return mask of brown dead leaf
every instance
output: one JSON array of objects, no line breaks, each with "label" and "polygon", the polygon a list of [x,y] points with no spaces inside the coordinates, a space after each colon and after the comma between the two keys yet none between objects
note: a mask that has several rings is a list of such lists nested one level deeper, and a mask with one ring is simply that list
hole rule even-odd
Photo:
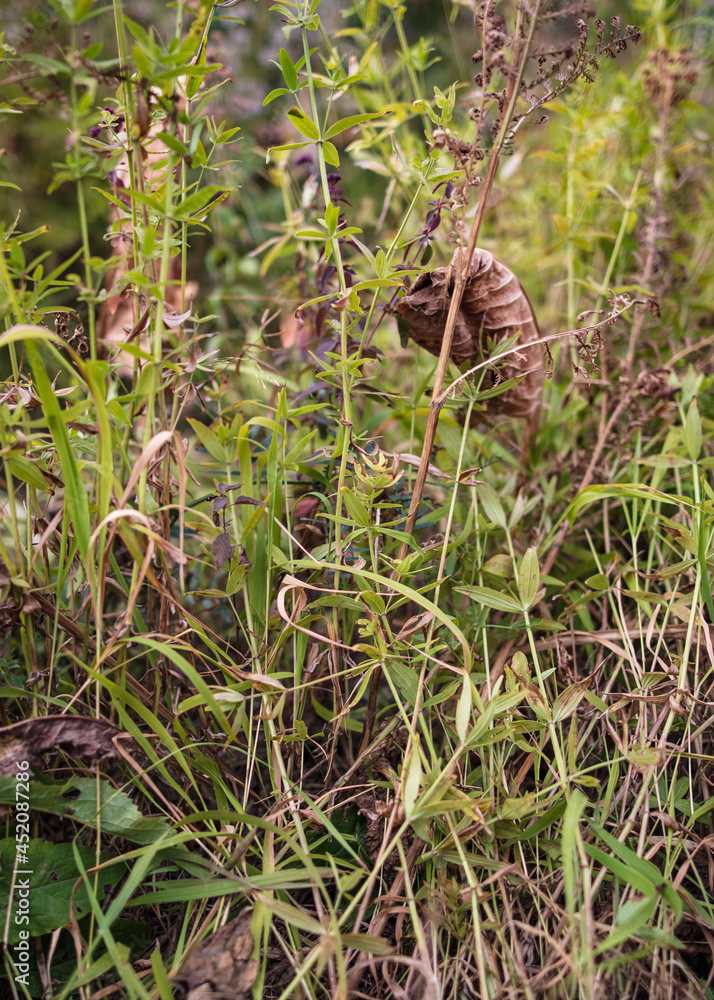
[{"label": "brown dead leaf", "polygon": [[186,960],[174,980],[175,993],[184,1000],[238,1000],[249,996],[258,971],[258,962],[251,957],[254,947],[254,942],[251,930],[252,910],[244,910],[238,918],[223,927],[196,947]]},{"label": "brown dead leaf", "polygon": [[74,716],[50,716],[25,721],[0,729],[0,774],[13,774],[20,761],[27,761],[32,768],[39,765],[43,754],[54,747],[62,747],[74,756],[88,761],[93,764],[115,754],[113,739],[121,731],[114,726],[101,720]]},{"label": "brown dead leaf", "polygon": [[[544,378],[542,351],[536,343],[540,335],[532,308],[524,290],[514,274],[488,251],[476,248],[455,327],[450,357],[455,364],[476,364],[485,358],[484,353],[488,337],[495,342],[518,335],[518,346],[523,348],[497,364],[497,383],[526,375],[518,385],[488,401],[487,412],[516,417],[532,417],[540,407]],[[422,273],[396,307],[409,326],[412,338],[432,354],[439,356],[454,283],[454,276],[461,251],[457,249],[451,265]]]},{"label": "brown dead leaf", "polygon": [[223,531],[214,540],[212,545],[216,570],[220,569],[224,563],[230,560],[235,550],[235,546],[231,545],[230,538],[227,532]]}]

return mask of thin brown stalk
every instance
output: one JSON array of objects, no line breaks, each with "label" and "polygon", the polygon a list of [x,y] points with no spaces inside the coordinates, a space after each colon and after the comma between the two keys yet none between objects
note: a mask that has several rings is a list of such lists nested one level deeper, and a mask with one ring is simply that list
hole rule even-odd
[{"label": "thin brown stalk", "polygon": [[[408,535],[413,532],[426,480],[442,404],[442,393],[450,356],[455,326],[472,260],[495,178],[500,158],[508,137],[525,69],[534,37],[542,2],[538,0],[533,9],[528,36],[521,51],[517,72],[509,81],[508,92],[510,100],[491,153],[478,204],[465,253],[460,255],[460,265],[455,276],[455,283],[445,327],[441,349],[434,377],[432,396],[421,456],[405,530]],[[398,558],[400,562],[407,556],[408,544],[402,543]],[[517,27],[516,38],[520,35]]]}]

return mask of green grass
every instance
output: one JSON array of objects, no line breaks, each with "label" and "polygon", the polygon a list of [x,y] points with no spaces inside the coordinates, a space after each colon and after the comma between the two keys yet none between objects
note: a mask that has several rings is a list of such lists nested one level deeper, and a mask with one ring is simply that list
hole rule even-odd
[{"label": "green grass", "polygon": [[[252,906],[256,998],[500,998],[713,997],[714,897],[712,882],[713,530],[711,32],[696,3],[599,4],[585,48],[574,22],[540,21],[529,50],[529,18],[503,3],[507,30],[524,29],[515,53],[493,24],[483,39],[469,7],[346,3],[338,11],[313,5],[155,6],[148,12],[71,1],[53,4],[56,26],[34,11],[32,38],[0,14],[5,155],[0,161],[0,486],[0,693],[3,729],[5,829],[0,843],[5,987],[15,997],[167,999],[186,957],[222,924]],[[469,376],[400,337],[394,303],[422,269],[444,266],[468,237],[508,265],[527,291],[548,351],[543,407],[523,457],[524,423],[484,418],[494,366]],[[23,759],[34,771],[30,787],[30,924],[15,922],[16,772]],[[547,91],[532,53],[574,43]],[[12,966],[25,925],[32,941],[29,976]],[[512,96],[499,54],[526,80]],[[40,143],[43,162],[23,170],[23,152]],[[483,93],[484,55],[501,107]],[[46,716],[62,717],[72,730],[39,730]]]}]

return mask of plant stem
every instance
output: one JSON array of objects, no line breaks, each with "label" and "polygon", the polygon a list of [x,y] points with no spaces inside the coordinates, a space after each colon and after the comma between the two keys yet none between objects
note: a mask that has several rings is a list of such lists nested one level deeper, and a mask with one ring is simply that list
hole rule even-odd
[{"label": "plant stem", "polygon": [[[513,83],[511,97],[492,150],[466,249],[460,255],[439,357],[433,383],[432,397],[421,456],[405,530],[407,534],[413,533],[425,484],[441,408],[439,398],[442,393],[447,369],[449,363],[454,331],[471,263],[497,170],[501,153],[506,143],[519,94],[520,87],[534,37],[542,0],[538,0],[532,12],[528,37],[520,53],[520,63]],[[405,541],[400,547],[398,562],[407,556],[408,546]]]}]

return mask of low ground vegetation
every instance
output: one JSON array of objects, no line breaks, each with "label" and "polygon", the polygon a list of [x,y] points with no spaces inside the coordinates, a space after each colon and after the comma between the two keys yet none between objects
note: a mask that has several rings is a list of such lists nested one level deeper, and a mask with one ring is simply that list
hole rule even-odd
[{"label": "low ground vegetation", "polygon": [[[712,249],[711,28],[702,3],[427,4],[378,2],[179,3],[100,7],[89,0],[54,0],[1,14],[3,153],[0,163],[1,454],[0,591],[1,796],[6,824],[0,846],[5,980],[13,997],[237,998],[690,998],[714,996],[713,712]],[[24,865],[32,870],[28,909],[18,895]]]}]

